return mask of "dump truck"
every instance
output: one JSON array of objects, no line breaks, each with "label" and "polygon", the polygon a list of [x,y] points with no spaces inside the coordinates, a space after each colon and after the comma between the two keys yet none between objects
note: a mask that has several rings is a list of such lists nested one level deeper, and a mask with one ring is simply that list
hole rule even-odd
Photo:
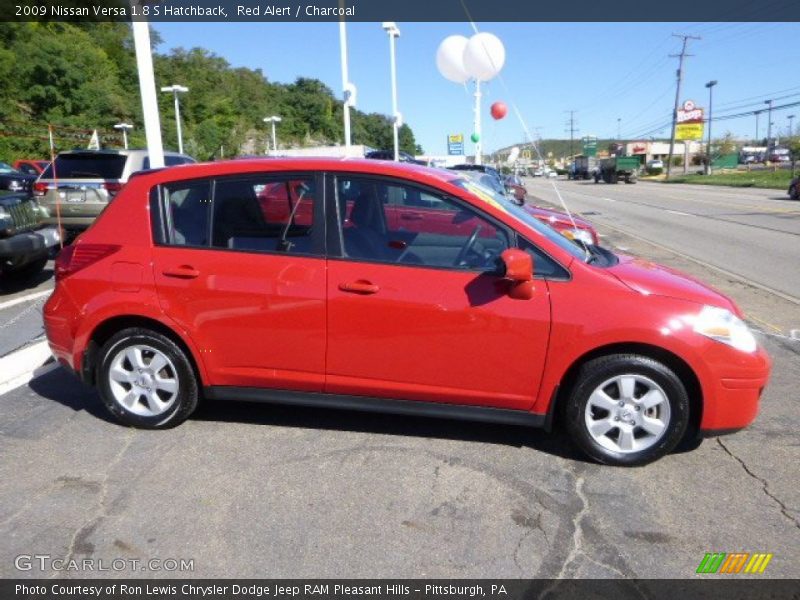
[{"label": "dump truck", "polygon": [[597,158],[593,156],[581,156],[583,155],[575,157],[573,168],[569,174],[569,178],[577,180],[580,179],[587,180],[592,178],[597,165]]},{"label": "dump truck", "polygon": [[615,156],[609,158],[603,159],[598,163],[598,168],[594,173],[594,178],[596,184],[602,179],[605,183],[616,184],[621,179],[628,183],[636,183],[640,166],[639,158],[635,156]]}]

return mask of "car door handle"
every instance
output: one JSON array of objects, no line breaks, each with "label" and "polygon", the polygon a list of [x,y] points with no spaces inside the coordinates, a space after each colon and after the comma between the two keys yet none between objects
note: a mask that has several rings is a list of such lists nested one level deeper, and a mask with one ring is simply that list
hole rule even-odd
[{"label": "car door handle", "polygon": [[379,286],[365,280],[359,280],[351,282],[344,282],[339,284],[339,289],[346,292],[361,294],[376,294],[379,290]]},{"label": "car door handle", "polygon": [[401,219],[404,220],[415,221],[419,221],[424,219],[423,215],[419,213],[414,212],[412,213],[401,213]]},{"label": "car door handle", "polygon": [[165,269],[161,272],[164,276],[182,279],[192,279],[196,278],[200,275],[199,271],[188,265],[182,265],[178,267]]}]

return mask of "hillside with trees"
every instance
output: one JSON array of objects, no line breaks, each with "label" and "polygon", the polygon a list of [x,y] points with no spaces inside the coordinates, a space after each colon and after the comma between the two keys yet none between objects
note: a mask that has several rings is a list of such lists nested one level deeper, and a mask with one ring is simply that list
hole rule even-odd
[{"label": "hillside with trees", "polygon": [[[115,148],[122,145],[113,125],[124,120],[136,126],[130,135],[131,147],[142,147],[145,143],[134,50],[130,25],[119,23],[6,23],[0,30],[0,150],[0,160],[49,155],[48,124],[53,124],[59,151],[88,145],[86,131],[99,130],[102,145]],[[190,92],[181,96],[181,113],[185,151],[198,159],[264,152],[270,133],[262,118],[274,114],[283,117],[279,127],[279,147],[343,143],[342,103],[322,81],[301,77],[289,84],[271,82],[261,69],[234,68],[223,58],[201,48],[185,49],[177,48],[166,54],[154,52],[154,67],[157,86],[179,83],[190,88]],[[353,143],[388,149],[392,144],[391,119],[385,115],[351,110]],[[164,146],[169,149],[177,148],[172,95],[158,93]],[[411,153],[420,152],[410,127],[404,124],[400,130],[400,148]],[[153,43],[156,49],[161,41],[154,30]]]}]

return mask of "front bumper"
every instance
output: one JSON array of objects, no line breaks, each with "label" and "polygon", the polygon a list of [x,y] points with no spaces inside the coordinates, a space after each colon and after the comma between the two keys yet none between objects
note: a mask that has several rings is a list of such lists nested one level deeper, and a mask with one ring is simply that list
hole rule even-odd
[{"label": "front bumper", "polygon": [[771,360],[765,351],[759,346],[755,353],[748,356],[746,364],[740,364],[734,372],[721,373],[705,391],[705,400],[700,429],[704,436],[716,435],[722,433],[727,433],[745,428],[753,422],[758,414],[760,399],[769,379],[771,367]]},{"label": "front bumper", "polygon": [[20,233],[8,238],[0,239],[0,258],[15,258],[21,256],[32,254],[37,254],[57,245],[60,240],[60,234],[57,228],[53,227],[46,227],[35,231]]}]

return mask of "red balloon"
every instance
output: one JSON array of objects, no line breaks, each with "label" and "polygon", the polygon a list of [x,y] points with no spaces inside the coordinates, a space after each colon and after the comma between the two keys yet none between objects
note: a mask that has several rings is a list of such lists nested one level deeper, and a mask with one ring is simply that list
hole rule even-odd
[{"label": "red balloon", "polygon": [[499,120],[503,118],[507,115],[508,111],[507,105],[503,101],[499,101],[492,104],[490,110],[491,114],[494,119]]}]

